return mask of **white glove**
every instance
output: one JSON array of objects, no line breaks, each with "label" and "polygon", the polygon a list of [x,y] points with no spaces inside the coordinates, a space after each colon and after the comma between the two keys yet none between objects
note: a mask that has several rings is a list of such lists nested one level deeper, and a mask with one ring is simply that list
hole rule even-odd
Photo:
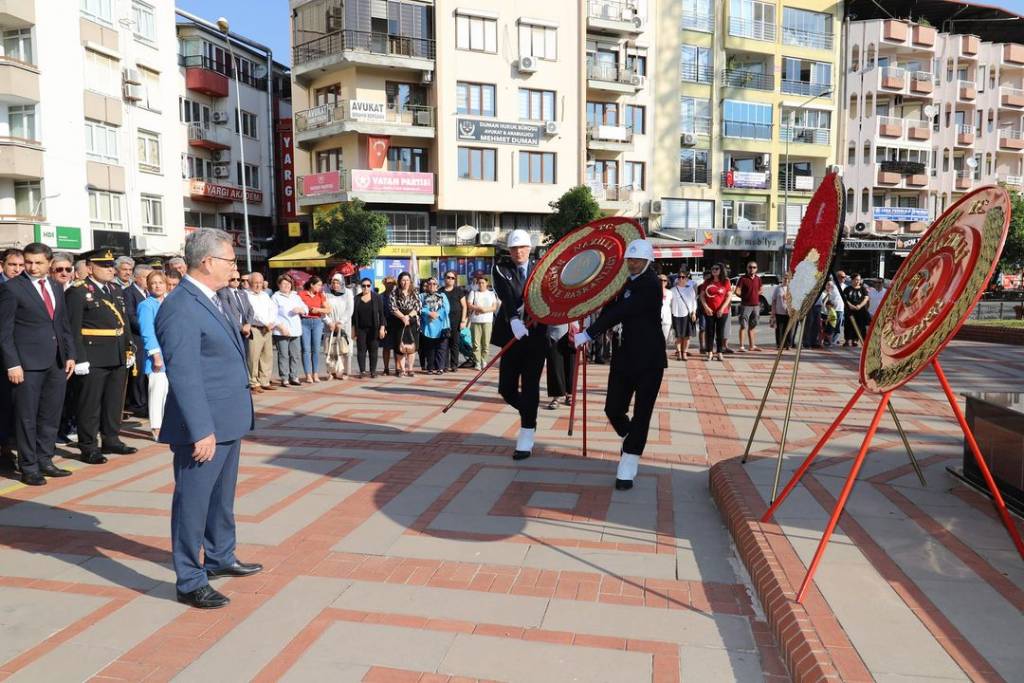
[{"label": "white glove", "polygon": [[578,332],[574,337],[574,346],[578,348],[587,344],[593,340],[586,331]]},{"label": "white glove", "polygon": [[529,334],[529,331],[526,325],[519,318],[513,318],[510,323],[512,333],[518,341]]},{"label": "white glove", "polygon": [[90,362],[85,362],[83,363],[76,363],[74,370],[74,374],[78,376],[84,376],[89,374],[89,370]]}]

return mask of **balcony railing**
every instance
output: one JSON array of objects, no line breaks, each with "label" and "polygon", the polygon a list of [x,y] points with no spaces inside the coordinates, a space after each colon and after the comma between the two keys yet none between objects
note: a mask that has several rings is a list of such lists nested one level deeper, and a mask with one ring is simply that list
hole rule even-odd
[{"label": "balcony railing", "polygon": [[325,57],[348,51],[364,52],[372,54],[433,60],[435,56],[435,41],[431,39],[406,36],[384,33],[346,29],[335,33],[332,33],[294,47],[294,65],[301,65]]},{"label": "balcony railing", "polygon": [[364,121],[372,123],[425,127],[434,127],[434,107],[414,105],[396,106],[392,104],[385,105],[382,118],[366,118],[351,115],[351,101],[344,100],[334,104],[329,104],[298,112],[294,115],[296,132],[303,132],[328,126],[334,123],[357,121]]},{"label": "balcony railing", "polygon": [[823,96],[831,90],[831,85],[813,82],[809,82],[794,80],[782,79],[782,93],[810,96]]},{"label": "balcony railing", "polygon": [[637,14],[634,4],[620,0],[589,0],[587,3],[587,14],[588,18],[612,21],[619,21],[632,22]]},{"label": "balcony railing", "polygon": [[206,143],[207,146],[216,147],[230,147],[231,136],[220,128],[210,127],[206,127],[198,123],[187,124],[187,138],[190,143]]},{"label": "balcony railing", "polygon": [[427,244],[430,242],[429,235],[429,227],[419,228],[388,226],[386,228],[388,244]]},{"label": "balcony railing", "polygon": [[911,78],[916,81],[932,81],[933,75],[931,72],[921,71],[911,71]]},{"label": "balcony railing", "polygon": [[832,34],[826,34],[808,31],[800,29],[790,28],[783,26],[782,30],[783,34],[783,44],[829,50],[833,48],[833,38]]},{"label": "balcony railing", "polygon": [[732,121],[726,120],[723,125],[725,137],[751,139],[770,140],[772,135],[772,124],[768,124],[738,121]]},{"label": "balcony railing", "polygon": [[630,201],[635,191],[634,185],[621,185],[609,184],[598,182],[590,182],[588,184],[597,201]]},{"label": "balcony railing", "polygon": [[682,29],[692,30],[710,33],[713,31],[714,21],[714,17],[710,15],[689,15],[684,13],[682,19]]},{"label": "balcony railing", "polygon": [[[201,68],[214,71],[230,78],[235,77],[235,72],[229,61],[218,61],[203,55],[178,55],[179,65],[188,68]],[[266,90],[267,84],[267,77],[259,78],[250,73],[238,72],[238,81],[260,90]]]},{"label": "balcony railing", "polygon": [[632,142],[634,132],[632,128],[623,126],[587,123],[587,136],[588,140],[603,142],[626,143]]},{"label": "balcony railing", "polygon": [[776,40],[776,26],[774,23],[755,20],[748,20],[737,17],[731,17],[729,32],[731,36],[773,42]]},{"label": "balcony railing", "polygon": [[955,128],[957,136],[969,136],[973,137],[976,132],[975,126],[967,124],[957,124]]},{"label": "balcony railing", "polygon": [[1024,106],[1024,89],[1006,86],[1001,86],[999,90],[1001,99],[1000,104],[1003,106],[1009,106],[1019,108]]},{"label": "balcony railing", "polygon": [[897,173],[903,175],[915,175],[926,174],[928,171],[927,165],[921,162],[902,160],[884,160],[878,163],[878,167],[880,171],[890,173]]},{"label": "balcony railing", "polygon": [[1024,176],[1016,175],[1007,175],[1003,174],[998,177],[1005,184],[1017,187],[1021,187],[1024,186]]},{"label": "balcony railing", "polygon": [[1009,128],[1001,128],[999,131],[999,138],[1001,145],[1005,141],[1024,142],[1024,130]]},{"label": "balcony railing", "polygon": [[788,174],[784,169],[780,169],[779,174],[779,188],[781,191],[802,192],[810,192],[815,190],[822,182],[822,178],[810,175],[792,174]]},{"label": "balcony railing", "polygon": [[889,78],[902,80],[906,77],[907,71],[901,67],[895,66],[883,66],[880,70],[881,77],[884,79]]},{"label": "balcony railing", "polygon": [[705,83],[710,84],[714,77],[714,71],[712,66],[708,65],[685,64],[681,66],[681,81],[686,82]]},{"label": "balcony railing", "polygon": [[587,77],[591,80],[613,83],[639,85],[640,76],[634,71],[620,66],[616,64],[610,64],[588,61],[587,66]]},{"label": "balcony railing", "polygon": [[774,76],[771,74],[766,74],[749,71],[741,69],[725,69],[722,74],[722,86],[731,87],[752,89],[769,91],[774,90]]},{"label": "balcony railing", "polygon": [[830,138],[830,129],[795,126],[787,126],[783,125],[780,130],[780,141],[784,142],[788,141],[796,143],[817,144],[829,144]]}]

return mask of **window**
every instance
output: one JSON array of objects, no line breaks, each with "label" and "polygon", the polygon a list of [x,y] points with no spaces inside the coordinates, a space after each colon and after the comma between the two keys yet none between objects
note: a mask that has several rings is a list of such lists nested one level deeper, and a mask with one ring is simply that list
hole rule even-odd
[{"label": "window", "polygon": [[631,54],[626,54],[626,70],[640,76],[646,76],[646,70],[647,58],[645,55]]},{"label": "window", "polygon": [[680,133],[690,133],[702,135],[710,135],[711,129],[711,109],[710,100],[688,97],[681,97],[680,102]]},{"label": "window", "polygon": [[631,129],[635,135],[643,135],[646,131],[646,106],[631,105],[627,104],[624,109],[624,123],[625,127]]},{"label": "window", "polygon": [[159,84],[159,73],[145,68],[140,68],[139,70],[144,91],[143,99],[137,105],[153,111],[159,112],[161,108]]},{"label": "window", "polygon": [[132,17],[134,21],[134,35],[136,39],[140,39],[147,42],[155,43],[157,39],[156,30],[156,21],[153,7],[136,0],[132,4]]},{"label": "window", "polygon": [[119,96],[121,91],[121,74],[118,60],[91,50],[85,50],[85,88],[106,95]]},{"label": "window", "polygon": [[45,216],[46,212],[44,206],[43,196],[41,190],[41,185],[39,181],[15,181],[14,186],[15,208],[15,214],[19,216]]},{"label": "window", "polygon": [[726,137],[771,140],[773,109],[771,105],[731,100],[724,100],[724,134]]},{"label": "window", "polygon": [[[257,115],[243,110],[240,112],[241,116],[242,131],[241,131],[244,136],[256,139],[258,138],[257,129]],[[235,131],[238,132],[238,116],[236,112],[235,121]]]},{"label": "window", "polygon": [[336,83],[325,87],[314,89],[314,97],[313,104],[317,107],[325,105],[336,105],[340,100],[341,85]]},{"label": "window", "polygon": [[186,123],[192,123],[208,129],[210,125],[210,107],[184,98],[179,98],[179,113],[181,122]]},{"label": "window", "polygon": [[680,68],[681,80],[685,82],[706,83],[711,83],[713,79],[713,73],[710,48],[683,44],[680,50]]},{"label": "window", "polygon": [[713,22],[714,12],[711,0],[683,0],[682,5],[682,28],[685,29],[711,33],[713,28]]},{"label": "window", "polygon": [[680,172],[679,183],[689,183],[706,184],[709,180],[709,151],[700,149],[680,149]]},{"label": "window", "polygon": [[160,173],[161,164],[160,159],[160,139],[158,133],[143,130],[139,129],[137,136],[137,151],[140,170]]},{"label": "window", "polygon": [[552,121],[556,119],[555,108],[555,91],[534,90],[522,88],[519,91],[519,120],[546,121]]},{"label": "window", "polygon": [[766,202],[730,201],[723,201],[723,227],[727,229],[756,230],[764,230],[767,226],[768,210]]},{"label": "window", "polygon": [[387,105],[392,109],[398,112],[402,112],[413,106],[427,106],[427,90],[424,86],[417,84],[394,82],[385,82],[385,90]]},{"label": "window", "polygon": [[20,139],[38,141],[36,125],[35,105],[8,105],[8,112],[9,136]]},{"label": "window", "polygon": [[401,147],[390,147],[388,151],[388,171],[416,172],[428,172],[428,164],[427,149],[423,148]]},{"label": "window", "polygon": [[81,12],[88,18],[106,24],[112,24],[112,13],[111,0],[81,0]]},{"label": "window", "polygon": [[123,207],[123,194],[94,190],[89,190],[88,194],[89,202],[90,228],[96,230],[115,230],[120,231],[124,230],[122,205]]},{"label": "window", "polygon": [[623,165],[623,186],[632,187],[633,190],[639,191],[643,191],[645,187],[645,163],[637,161],[625,161]]},{"label": "window", "polygon": [[556,175],[555,164],[555,154],[548,152],[537,152],[519,151],[519,182],[527,183],[554,184]]},{"label": "window", "polygon": [[619,118],[618,115],[618,105],[610,102],[587,102],[586,109],[587,125],[602,125],[617,126]]},{"label": "window", "polygon": [[845,210],[847,214],[853,214],[855,206],[854,192],[852,188],[848,188],[846,192]]},{"label": "window", "polygon": [[458,177],[462,179],[492,181],[496,181],[496,149],[483,149],[463,147],[458,147]]},{"label": "window", "polygon": [[831,64],[784,57],[783,62],[783,69],[782,92],[807,96],[820,95],[831,89]]},{"label": "window", "polygon": [[850,143],[848,150],[848,159],[847,161],[848,165],[854,165],[856,162],[856,149],[854,144]]},{"label": "window", "polygon": [[213,177],[213,162],[211,161],[189,155],[185,158],[186,163],[185,167],[186,177],[194,179],[207,179]]},{"label": "window", "polygon": [[16,60],[30,64],[34,64],[31,33],[31,29],[18,29],[3,31],[3,54],[6,58]]},{"label": "window", "polygon": [[869,191],[863,188],[861,196],[861,213],[867,213],[869,208]]},{"label": "window", "polygon": [[469,115],[495,117],[495,85],[463,82],[458,82],[456,87],[457,93],[457,113]]},{"label": "window", "polygon": [[342,148],[335,148],[333,149],[323,150],[315,152],[315,165],[317,173],[322,173],[343,170],[343,152]]},{"label": "window", "polygon": [[117,163],[119,158],[118,153],[117,128],[97,122],[86,120],[85,125],[85,132],[87,156],[91,159],[108,163]]},{"label": "window", "polygon": [[783,7],[783,44],[831,50],[833,45],[832,28],[833,17],[829,14],[788,7]]},{"label": "window", "polygon": [[986,86],[988,66],[983,64],[978,67],[976,79],[977,92],[984,92]]},{"label": "window", "polygon": [[730,24],[729,31],[730,35],[774,42],[776,36],[775,15],[776,5],[750,0],[731,0],[730,9]]},{"label": "window", "polygon": [[[259,169],[258,165],[246,163],[244,166],[245,175],[244,180],[244,186],[251,189],[257,190],[260,188],[259,177]],[[243,185],[243,180],[242,176],[243,166],[240,162],[236,162],[236,176],[238,184]]]},{"label": "window", "polygon": [[141,211],[143,231],[146,233],[157,234],[161,234],[164,232],[163,221],[162,198],[158,196],[144,194],[141,197]]},{"label": "window", "polygon": [[557,33],[555,28],[551,27],[532,25],[528,23],[519,23],[519,56],[532,56],[540,59],[557,60]]},{"label": "window", "polygon": [[460,49],[493,53],[497,53],[497,23],[496,19],[462,15],[456,15],[456,47]]},{"label": "window", "polygon": [[387,220],[387,239],[390,244],[422,244],[429,241],[429,214],[416,212],[400,212],[382,211]]},{"label": "window", "polygon": [[663,201],[664,209],[661,228],[680,229],[705,230],[714,229],[714,202],[709,200],[668,199]]}]

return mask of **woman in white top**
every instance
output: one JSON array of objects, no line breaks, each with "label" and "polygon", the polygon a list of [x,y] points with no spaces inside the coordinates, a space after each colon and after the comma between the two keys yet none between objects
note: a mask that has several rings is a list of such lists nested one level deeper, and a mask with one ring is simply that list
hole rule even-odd
[{"label": "woman in white top", "polygon": [[773,295],[771,305],[770,325],[775,331],[776,348],[790,349],[793,345],[793,337],[794,331],[790,330],[788,335],[783,337],[789,324],[790,317],[788,304],[786,302],[786,298],[789,294],[790,273],[783,274],[781,282],[776,288]]},{"label": "woman in white top", "polygon": [[476,280],[477,289],[468,294],[467,299],[470,327],[474,351],[476,367],[479,371],[486,364],[489,347],[494,314],[499,304],[497,297],[493,291],[489,289],[487,277],[481,274]]},{"label": "woman in white top", "polygon": [[669,277],[665,274],[659,274],[659,279],[662,286],[662,294],[661,323],[663,335],[666,341],[669,339],[669,335],[672,328],[672,321],[671,304],[672,296],[669,285]]},{"label": "woman in white top", "polygon": [[692,285],[688,272],[681,272],[671,290],[671,297],[670,308],[676,339],[676,360],[688,360],[688,345],[696,329],[698,306],[695,288]]},{"label": "woman in white top", "polygon": [[294,289],[294,284],[289,275],[281,275],[277,280],[278,290],[271,298],[277,308],[277,321],[273,336],[274,344],[278,352],[278,372],[282,387],[300,385],[299,377],[301,369],[301,337],[302,331],[301,316],[308,313],[308,309]]},{"label": "woman in white top", "polygon": [[[343,334],[349,341],[349,348],[351,349],[352,332],[351,325],[354,308],[354,295],[351,289],[345,286],[344,276],[337,272],[332,278],[327,301],[330,311],[325,317],[325,323],[333,336]],[[341,373],[334,372],[335,378],[340,380],[345,379],[350,370],[351,353],[341,355]]]}]

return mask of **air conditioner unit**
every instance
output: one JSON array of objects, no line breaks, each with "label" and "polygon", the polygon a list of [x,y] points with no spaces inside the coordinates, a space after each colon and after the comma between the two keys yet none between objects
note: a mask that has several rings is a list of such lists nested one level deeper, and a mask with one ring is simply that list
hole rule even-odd
[{"label": "air conditioner unit", "polygon": [[636,9],[629,6],[627,6],[622,8],[620,16],[621,20],[626,21],[633,21],[636,17]]},{"label": "air conditioner unit", "polygon": [[856,233],[864,233],[868,231],[868,227],[866,223],[860,222],[855,225],[853,231]]},{"label": "air conditioner unit", "polygon": [[123,79],[125,83],[129,84],[142,85],[142,79],[141,70],[134,68],[123,68]]},{"label": "air conditioner unit", "polygon": [[216,163],[225,163],[230,161],[231,155],[231,149],[221,149],[213,152],[213,161]]},{"label": "air conditioner unit", "polygon": [[132,250],[138,252],[142,252],[146,250],[148,245],[147,240],[145,236],[136,235],[131,237],[131,242]]},{"label": "air conditioner unit", "polygon": [[827,167],[827,172],[831,173],[835,173],[842,176],[843,168],[841,165],[834,164]]},{"label": "air conditioner unit", "polygon": [[214,177],[219,178],[228,178],[230,175],[230,169],[225,166],[215,166],[213,169],[213,173]]},{"label": "air conditioner unit", "polygon": [[532,56],[521,56],[517,63],[517,68],[520,73],[534,73],[537,69],[537,59]]},{"label": "air conditioner unit", "polygon": [[685,132],[687,133],[682,133],[681,138],[682,145],[687,146],[691,146],[695,145],[697,141],[695,133]]},{"label": "air conditioner unit", "polygon": [[647,81],[646,77],[641,75],[634,74],[630,80],[631,84],[639,89],[642,89],[646,87]]},{"label": "air conditioner unit", "polygon": [[139,101],[143,99],[144,95],[144,89],[142,85],[128,84],[125,88],[125,99],[131,101]]},{"label": "air conditioner unit", "polygon": [[478,240],[481,245],[494,245],[497,241],[497,232],[493,231],[480,231],[478,234]]},{"label": "air conditioner unit", "polygon": [[229,117],[227,112],[223,111],[214,111],[212,114],[212,119],[213,123],[218,124],[224,124],[228,123]]},{"label": "air conditioner unit", "polygon": [[433,125],[432,115],[430,111],[416,111],[415,116],[415,121],[416,125],[423,126],[429,126]]},{"label": "air conditioner unit", "polygon": [[632,17],[632,22],[634,26],[637,30],[642,30],[644,25],[644,18],[637,14]]},{"label": "air conditioner unit", "polygon": [[342,30],[343,26],[343,9],[339,7],[328,9],[326,15],[326,29],[328,33]]},{"label": "air conditioner unit", "polygon": [[545,134],[550,136],[557,135],[560,130],[560,126],[559,122],[555,121],[546,121],[545,124]]},{"label": "air conditioner unit", "polygon": [[433,72],[429,70],[426,70],[422,72],[420,79],[420,83],[423,85],[430,85],[433,81]]},{"label": "air conditioner unit", "polygon": [[657,216],[663,214],[663,204],[662,200],[650,200],[648,204],[648,216]]}]

